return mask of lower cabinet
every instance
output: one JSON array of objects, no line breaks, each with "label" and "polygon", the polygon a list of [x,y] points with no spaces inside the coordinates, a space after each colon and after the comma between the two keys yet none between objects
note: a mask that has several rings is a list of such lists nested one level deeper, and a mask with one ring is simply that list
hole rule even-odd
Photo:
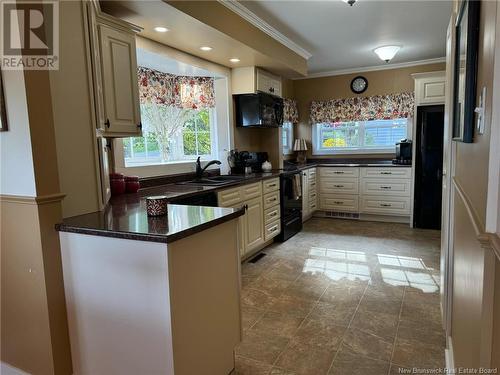
[{"label": "lower cabinet", "polygon": [[303,222],[309,219],[317,209],[317,187],[316,168],[311,168],[304,171],[302,177],[302,197],[303,201],[302,210],[302,220]]},{"label": "lower cabinet", "polygon": [[245,214],[239,218],[239,238],[240,254],[241,258],[245,258],[263,247],[265,243],[273,238],[280,233],[281,229],[280,222],[280,209],[279,178],[274,178],[255,183],[240,186],[223,190],[218,193],[218,205],[222,207],[245,207]]},{"label": "lower cabinet", "polygon": [[375,219],[375,215],[380,216],[380,220],[395,221],[405,220],[404,216],[409,218],[411,211],[410,193],[411,192],[411,167],[373,167],[365,168],[353,167],[319,167],[320,180],[319,185],[319,208],[330,216],[365,218]]},{"label": "lower cabinet", "polygon": [[263,208],[263,204],[262,199],[259,197],[245,202],[246,209],[245,218],[246,216],[245,235],[245,246],[246,252],[250,252],[256,248],[264,242],[264,235]]}]

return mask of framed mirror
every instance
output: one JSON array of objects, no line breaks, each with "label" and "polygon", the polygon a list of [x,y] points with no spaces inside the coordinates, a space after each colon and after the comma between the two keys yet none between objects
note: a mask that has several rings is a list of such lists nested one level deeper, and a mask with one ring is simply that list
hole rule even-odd
[{"label": "framed mirror", "polygon": [[479,10],[480,2],[472,0],[464,0],[461,5],[456,22],[455,68],[454,75],[454,103],[453,126],[453,140],[469,143],[473,142],[474,123],[476,102],[477,68],[478,64]]},{"label": "framed mirror", "polygon": [[3,86],[2,73],[0,69],[0,131],[5,131],[8,129],[7,118],[5,103],[4,96],[4,90]]}]

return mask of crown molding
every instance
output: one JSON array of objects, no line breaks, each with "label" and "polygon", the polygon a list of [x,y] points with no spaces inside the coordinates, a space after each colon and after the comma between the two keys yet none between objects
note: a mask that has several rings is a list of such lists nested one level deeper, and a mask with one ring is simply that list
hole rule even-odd
[{"label": "crown molding", "polygon": [[410,67],[415,66],[432,64],[445,62],[447,58],[443,57],[442,58],[438,58],[422,60],[415,61],[403,63],[390,64],[390,63],[383,65],[371,66],[365,67],[336,70],[314,73],[307,75],[309,76],[303,77],[293,78],[293,80],[298,80],[324,77],[358,73],[387,70]]},{"label": "crown molding", "polygon": [[254,26],[299,55],[307,60],[312,57],[311,53],[280,32],[263,20],[258,16],[236,0],[216,0],[220,3],[250,23]]}]

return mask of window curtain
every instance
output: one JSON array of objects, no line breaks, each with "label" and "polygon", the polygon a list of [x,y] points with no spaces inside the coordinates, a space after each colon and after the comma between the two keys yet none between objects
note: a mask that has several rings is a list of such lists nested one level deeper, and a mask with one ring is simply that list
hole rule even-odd
[{"label": "window curtain", "polygon": [[202,109],[215,107],[215,100],[214,79],[210,77],[179,76],[143,67],[138,67],[139,98],[141,103],[150,103],[161,104],[182,109]]},{"label": "window curtain", "polygon": [[328,123],[375,120],[405,118],[411,117],[414,111],[414,92],[400,93],[367,97],[356,97],[341,99],[335,99],[324,101],[312,101],[310,109],[310,119],[312,124],[319,123]]},{"label": "window curtain", "polygon": [[283,118],[284,122],[289,122],[294,124],[298,123],[298,112],[297,101],[292,99],[283,99],[284,108],[283,109]]}]

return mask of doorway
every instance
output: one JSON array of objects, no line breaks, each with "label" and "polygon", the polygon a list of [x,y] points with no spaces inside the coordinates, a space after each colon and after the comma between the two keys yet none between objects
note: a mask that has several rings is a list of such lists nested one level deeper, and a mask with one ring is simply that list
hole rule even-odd
[{"label": "doorway", "polygon": [[420,106],[417,111],[417,116],[415,168],[414,221],[414,227],[428,229],[441,229],[442,178],[443,164],[444,109],[444,105],[434,105],[432,106]]}]

